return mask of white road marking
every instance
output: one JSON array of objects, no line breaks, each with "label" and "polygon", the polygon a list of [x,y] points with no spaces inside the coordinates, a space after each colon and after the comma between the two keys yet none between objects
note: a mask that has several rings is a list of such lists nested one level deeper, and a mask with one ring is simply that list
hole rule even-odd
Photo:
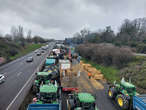
[{"label": "white road marking", "polygon": [[20,72],[16,74],[18,75],[16,76],[20,76],[22,73],[22,72]]},{"label": "white road marking", "polygon": [[2,74],[5,75],[8,73],[6,72],[4,73]]},{"label": "white road marking", "polygon": [[34,74],[33,73],[29,79],[21,89],[12,101],[8,106],[6,109],[7,110],[9,110],[12,105],[17,98],[26,86],[30,81],[32,78]]},{"label": "white road marking", "polygon": [[[21,89],[15,97],[11,102],[6,109],[6,110],[10,110],[10,108],[17,98],[25,88],[32,78],[34,74],[35,76],[36,71],[37,73],[37,69],[39,69],[40,65],[42,65],[45,60],[45,59],[44,59],[37,68],[34,72],[29,79]],[[46,54],[45,58],[48,56]]]}]

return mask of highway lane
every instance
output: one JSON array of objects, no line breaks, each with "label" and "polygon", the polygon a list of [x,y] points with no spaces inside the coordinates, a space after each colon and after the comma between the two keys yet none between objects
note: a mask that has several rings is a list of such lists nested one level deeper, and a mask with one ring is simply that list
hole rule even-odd
[{"label": "highway lane", "polygon": [[[0,85],[0,110],[5,110],[7,107],[15,97],[27,81],[31,75],[32,75],[39,65],[44,58],[45,60],[45,57],[48,53],[49,49],[48,51],[40,56],[35,56],[37,55],[33,52],[25,56],[18,59],[16,59],[16,61],[11,62],[1,67],[0,68],[0,72],[4,73],[6,77],[6,82]],[[33,56],[34,60],[32,63],[26,63],[26,58],[29,56]],[[53,45],[50,45],[50,49],[52,46]]]},{"label": "highway lane", "polygon": [[1,72],[3,70],[4,72],[6,68],[9,69],[14,68],[16,63],[17,65],[19,61],[20,62],[25,59],[29,56],[33,55],[35,53],[33,52],[32,52],[28,54],[15,60],[8,63],[0,67]]}]

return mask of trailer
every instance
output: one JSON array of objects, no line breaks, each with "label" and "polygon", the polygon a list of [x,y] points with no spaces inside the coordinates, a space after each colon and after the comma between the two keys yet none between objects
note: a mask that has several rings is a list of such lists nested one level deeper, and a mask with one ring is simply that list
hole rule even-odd
[{"label": "trailer", "polygon": [[146,110],[146,94],[144,94],[142,95],[134,96],[133,99],[133,109],[136,110]]},{"label": "trailer", "polygon": [[69,60],[59,60],[60,66],[60,79],[63,92],[67,92],[78,91],[78,89],[77,86],[78,88],[77,81],[78,80],[77,76],[75,76],[71,70],[71,64]]},{"label": "trailer", "polygon": [[61,110],[61,108],[59,104],[30,104],[27,109],[28,110]]}]

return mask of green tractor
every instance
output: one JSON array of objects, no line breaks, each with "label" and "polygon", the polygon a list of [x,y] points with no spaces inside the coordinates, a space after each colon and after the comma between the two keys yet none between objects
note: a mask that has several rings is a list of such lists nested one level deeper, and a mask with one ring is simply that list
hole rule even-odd
[{"label": "green tractor", "polygon": [[59,71],[59,67],[56,65],[52,66],[45,66],[45,69],[42,71],[46,72],[50,72],[51,70],[50,79],[55,80],[57,80],[58,79],[60,75]]},{"label": "green tractor", "polygon": [[138,93],[137,94],[135,85],[132,84],[130,80],[130,82],[126,82],[124,79],[123,77],[120,83],[121,84],[117,84],[115,80],[114,84],[109,87],[108,92],[108,96],[110,99],[114,99],[118,105],[122,110],[131,110],[132,104],[132,100],[133,96],[137,95]]},{"label": "green tractor", "polygon": [[60,90],[57,85],[51,84],[47,85],[41,85],[39,89],[40,89],[38,94],[37,95],[37,101],[34,103],[39,104],[56,104],[60,103],[60,99],[62,99],[60,97],[61,91],[58,90]]},{"label": "green tractor", "polygon": [[89,93],[76,93],[72,94],[69,94],[69,96],[67,100],[67,106],[68,110],[98,110],[95,103],[95,99],[94,96],[93,96]]},{"label": "green tractor", "polygon": [[48,72],[37,72],[36,76],[37,74],[36,79],[33,84],[32,89],[34,94],[39,92],[39,88],[41,84],[49,84],[50,80],[49,79],[49,75],[50,75],[52,71]]}]

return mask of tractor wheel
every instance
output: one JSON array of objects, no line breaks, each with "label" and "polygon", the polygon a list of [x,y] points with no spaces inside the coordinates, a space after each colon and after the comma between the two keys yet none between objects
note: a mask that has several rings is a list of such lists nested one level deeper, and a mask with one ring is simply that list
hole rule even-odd
[{"label": "tractor wheel", "polygon": [[37,88],[34,84],[32,87],[33,94],[36,94],[37,92]]},{"label": "tractor wheel", "polygon": [[109,88],[108,93],[108,97],[112,99],[114,99],[116,94],[116,90],[113,88]]},{"label": "tractor wheel", "polygon": [[123,110],[124,110],[128,109],[129,105],[129,101],[124,95],[120,94],[118,96],[117,94],[116,101],[119,107]]}]

